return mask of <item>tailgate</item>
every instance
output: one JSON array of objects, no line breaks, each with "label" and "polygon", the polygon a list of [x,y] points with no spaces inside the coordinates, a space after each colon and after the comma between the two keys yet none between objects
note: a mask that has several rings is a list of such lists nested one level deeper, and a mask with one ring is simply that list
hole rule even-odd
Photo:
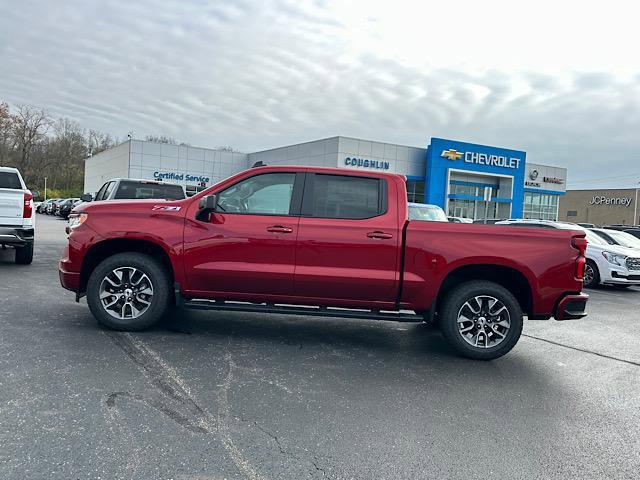
[{"label": "tailgate", "polygon": [[23,222],[24,192],[23,190],[0,188],[0,225],[21,226]]}]

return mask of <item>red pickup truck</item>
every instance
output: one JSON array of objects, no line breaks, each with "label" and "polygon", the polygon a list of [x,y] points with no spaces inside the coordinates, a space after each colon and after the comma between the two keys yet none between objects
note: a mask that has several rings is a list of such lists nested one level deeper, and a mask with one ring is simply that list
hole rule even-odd
[{"label": "red pickup truck", "polygon": [[83,203],[70,215],[68,244],[58,265],[62,286],[76,293],[76,300],[85,295],[90,309],[101,325],[120,330],[140,330],[155,324],[172,306],[390,320],[434,322],[458,354],[477,359],[494,359],[507,353],[520,338],[523,319],[566,319],[583,317],[588,296],[582,293],[586,240],[583,232],[417,221],[409,221],[405,180],[401,175],[325,168],[270,166],[250,169],[231,177],[190,198],[174,201],[136,200]]}]

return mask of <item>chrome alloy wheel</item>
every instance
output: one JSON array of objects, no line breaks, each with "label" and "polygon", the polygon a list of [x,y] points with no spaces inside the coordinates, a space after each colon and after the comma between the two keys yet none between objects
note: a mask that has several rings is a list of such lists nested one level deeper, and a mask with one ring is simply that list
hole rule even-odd
[{"label": "chrome alloy wheel", "polygon": [[457,316],[458,331],[462,338],[469,344],[475,347],[482,348],[491,348],[500,344],[506,337],[511,325],[509,311],[501,301],[494,297],[486,295],[480,295],[467,300],[460,309]]},{"label": "chrome alloy wheel", "polygon": [[584,268],[583,279],[583,284],[586,286],[591,286],[591,285],[594,281],[595,277],[595,273],[593,267],[588,263],[586,263]]},{"label": "chrome alloy wheel", "polygon": [[153,296],[153,284],[147,275],[143,272],[133,267],[120,267],[113,270],[104,277],[100,284],[99,293],[100,302],[107,313],[118,319],[130,319],[139,317],[146,312],[151,304]]}]

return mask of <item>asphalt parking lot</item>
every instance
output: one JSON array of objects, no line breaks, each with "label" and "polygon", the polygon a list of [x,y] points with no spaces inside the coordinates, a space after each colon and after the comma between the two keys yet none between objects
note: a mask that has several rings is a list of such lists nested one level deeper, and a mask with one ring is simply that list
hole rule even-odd
[{"label": "asphalt parking lot", "polygon": [[599,289],[590,291],[589,317],[575,322],[535,321],[525,323],[525,336],[510,354],[490,363],[455,358],[436,330],[416,324],[233,313],[183,311],[169,325],[134,334],[109,332],[98,327],[84,302],[75,303],[73,294],[59,287],[56,262],[65,241],[64,220],[38,215],[35,260],[31,266],[13,265],[13,251],[0,252],[0,476],[4,479],[147,479],[314,479],[539,478],[550,479],[639,478],[640,461],[640,289]]}]

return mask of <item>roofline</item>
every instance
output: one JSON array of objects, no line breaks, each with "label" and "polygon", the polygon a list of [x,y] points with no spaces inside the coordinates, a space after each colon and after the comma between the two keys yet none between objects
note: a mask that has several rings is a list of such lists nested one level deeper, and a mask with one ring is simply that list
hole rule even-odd
[{"label": "roofline", "polygon": [[376,140],[372,140],[353,137],[341,135],[332,136],[288,145],[270,148],[263,150],[248,153],[248,155],[258,154],[281,149],[302,145],[313,143],[320,142],[333,139],[338,139],[342,138],[359,141],[390,145],[412,148],[420,149],[426,151],[426,147],[420,147]]}]

